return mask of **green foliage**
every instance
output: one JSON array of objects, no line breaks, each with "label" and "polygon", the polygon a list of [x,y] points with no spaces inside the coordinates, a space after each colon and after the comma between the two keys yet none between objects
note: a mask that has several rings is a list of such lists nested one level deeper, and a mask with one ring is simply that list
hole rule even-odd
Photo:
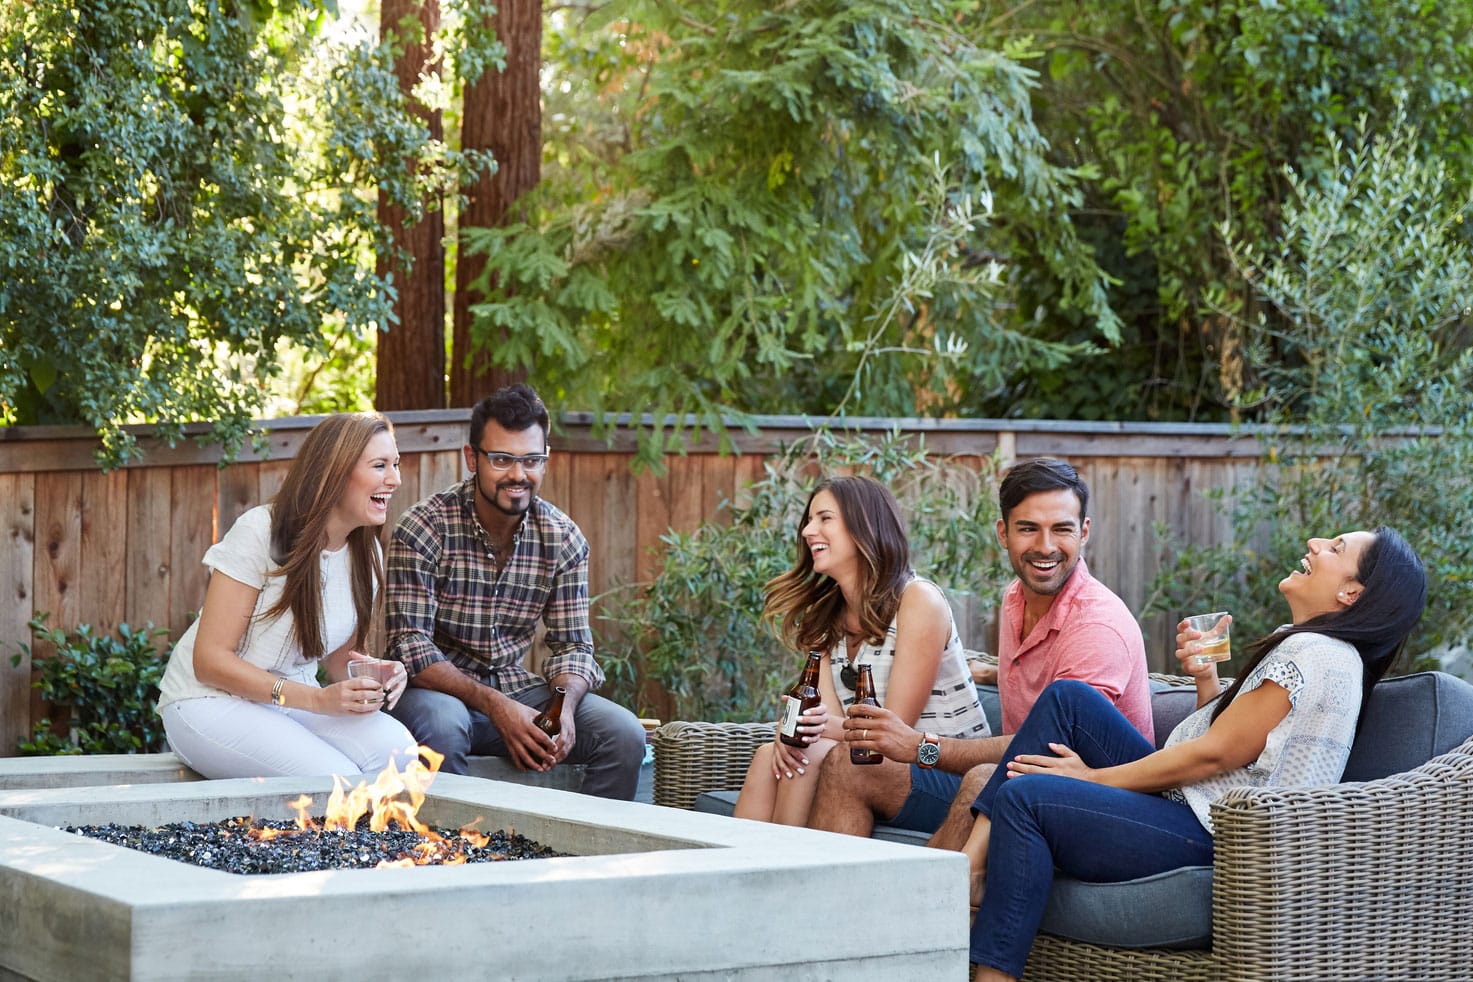
[{"label": "green foliage", "polygon": [[[141,631],[120,624],[115,637],[96,635],[88,624],[71,634],[46,627],[47,614],[40,614],[28,623],[34,641],[54,646],[55,654],[30,662],[39,675],[33,684],[47,702],[69,709],[72,720],[67,732],[53,732],[50,718],[35,723],[31,739],[18,742],[20,752],[29,755],[134,753],[162,751],[166,746],[162,723],[154,711],[166,661],[156,648],[156,640],[169,633],[148,623]],[[32,648],[22,643],[20,654],[12,655],[12,666],[32,657]]]},{"label": "green foliage", "polygon": [[[1473,81],[1473,5],[1411,0],[1275,0],[1193,0],[1124,4],[1055,0],[985,2],[972,22],[980,36],[1026,39],[1044,52],[1045,67],[1034,102],[1039,129],[1049,139],[1058,163],[1089,171],[1096,179],[1081,183],[1086,204],[1074,214],[1081,238],[1095,246],[1103,266],[1119,281],[1109,300],[1122,319],[1122,341],[1083,372],[1078,364],[1018,374],[1014,385],[1000,393],[976,392],[975,414],[1079,418],[1254,419],[1254,405],[1239,400],[1247,365],[1238,320],[1217,315],[1210,298],[1229,295],[1251,320],[1260,297],[1254,284],[1244,280],[1216,229],[1227,220],[1244,241],[1270,248],[1279,233],[1281,204],[1290,196],[1286,165],[1308,182],[1332,176],[1323,133],[1351,140],[1358,119],[1389,120],[1401,101],[1419,125],[1418,154],[1425,162],[1445,161],[1453,184],[1464,186],[1473,172],[1473,118],[1466,112]],[[1026,270],[1019,284],[1019,307],[1040,312],[1039,337],[1068,343],[1091,336],[1061,304],[1050,270]],[[1270,361],[1283,357],[1269,345]]]},{"label": "green foliage", "polygon": [[[796,4],[624,0],[602,6],[592,20],[555,19],[548,46],[559,67],[548,107],[549,137],[543,184],[527,204],[528,220],[466,237],[488,262],[474,332],[500,366],[521,370],[557,401],[608,413],[692,414],[696,427],[721,431],[723,412],[851,412],[903,416],[944,413],[967,387],[999,388],[1018,367],[1055,366],[1116,336],[1117,323],[1105,300],[1106,281],[1075,235],[1069,212],[1081,203],[1076,174],[1048,163],[1048,145],[1031,119],[1029,101],[1035,81],[1025,44],[1000,51],[980,47],[959,28],[972,10],[968,0],[833,0]],[[1041,342],[1012,304],[1006,284],[1022,267],[1050,269],[1066,306],[1087,322],[1086,338],[1066,344]],[[642,462],[650,464],[675,437],[657,424],[641,431]]]},{"label": "green foliage", "polygon": [[171,443],[193,419],[216,422],[214,437],[232,451],[247,434],[285,355],[295,346],[321,356],[332,334],[362,338],[386,322],[391,285],[374,277],[374,249],[389,247],[376,223],[374,189],[416,214],[430,186],[456,183],[460,173],[485,162],[447,153],[406,109],[385,46],[316,37],[324,13],[315,0],[254,4],[145,0],[124,4],[38,0],[0,7],[0,424],[85,423],[99,431],[102,462],[113,467],[138,453],[125,423],[149,422]]},{"label": "green foliage", "polygon": [[1295,566],[1306,537],[1389,524],[1403,533],[1427,563],[1431,585],[1429,608],[1409,649],[1418,657],[1466,639],[1473,630],[1473,506],[1467,475],[1473,471],[1473,357],[1467,344],[1473,316],[1473,260],[1464,223],[1473,211],[1473,187],[1419,152],[1418,136],[1398,113],[1384,133],[1373,135],[1364,122],[1353,145],[1329,138],[1322,173],[1315,181],[1289,171],[1281,237],[1271,249],[1236,243],[1234,256],[1272,310],[1242,321],[1252,387],[1245,396],[1271,424],[1260,436],[1271,475],[1259,489],[1243,489],[1233,508],[1234,541],[1229,547],[1183,549],[1158,585],[1174,611],[1188,598],[1221,597],[1260,632],[1283,618],[1274,585]]},{"label": "green foliage", "polygon": [[939,583],[954,598],[968,592],[993,607],[1011,576],[993,533],[997,461],[984,458],[981,470],[963,460],[927,456],[922,440],[911,444],[897,432],[872,440],[821,429],[767,461],[764,476],[735,501],[722,502],[723,514],[688,533],[671,531],[663,537],[664,567],[652,582],[602,598],[607,612],[599,629],[598,647],[613,699],[637,706],[640,683],[655,685],[673,697],[678,719],[750,720],[775,714],[777,695],[789,685],[802,663],[760,619],[767,582],[791,567],[796,557],[797,523],[813,486],[827,473],[866,473],[888,484],[905,512],[915,571]]}]

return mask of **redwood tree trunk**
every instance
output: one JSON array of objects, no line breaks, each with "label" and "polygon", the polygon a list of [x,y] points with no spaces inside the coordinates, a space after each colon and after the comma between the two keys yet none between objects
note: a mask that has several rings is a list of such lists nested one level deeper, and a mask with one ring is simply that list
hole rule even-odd
[{"label": "redwood tree trunk", "polygon": [[[444,216],[438,202],[429,202],[424,218],[412,225],[405,210],[379,196],[378,220],[389,230],[397,247],[410,256],[408,267],[394,255],[380,253],[377,262],[377,273],[390,276],[398,293],[393,307],[397,319],[378,338],[375,406],[382,411],[445,408],[445,278]],[[429,42],[440,25],[439,0],[381,0],[381,37],[396,33],[405,18],[416,18],[422,26],[422,40],[406,44],[395,66],[398,82],[413,110],[426,124],[435,140],[443,139],[442,115],[413,99],[412,92],[421,75],[438,75],[439,67]]]},{"label": "redwood tree trunk", "polygon": [[[506,69],[503,73],[488,72],[465,90],[461,145],[466,149],[489,149],[498,163],[497,173],[472,185],[458,227],[495,227],[508,221],[514,200],[537,184],[540,177],[540,93],[539,82],[542,17],[541,0],[502,0],[491,24],[506,49]],[[469,286],[485,268],[483,260],[466,252],[463,235],[457,261],[452,355],[449,373],[450,405],[470,406],[499,386],[524,378],[525,372],[493,369],[485,350],[472,355],[470,307],[483,297]]]}]

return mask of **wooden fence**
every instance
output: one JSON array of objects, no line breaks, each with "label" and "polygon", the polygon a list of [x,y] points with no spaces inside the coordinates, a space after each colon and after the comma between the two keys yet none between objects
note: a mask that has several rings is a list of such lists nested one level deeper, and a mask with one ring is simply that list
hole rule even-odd
[{"label": "wooden fence", "polygon": [[[179,636],[202,601],[207,581],[200,557],[242,512],[272,496],[315,416],[268,421],[269,453],[265,460],[248,451],[236,462],[221,468],[217,449],[186,442],[172,448],[144,438],[142,463],[105,474],[94,464],[95,437],[84,429],[51,427],[0,429],[0,599],[0,710],[0,755],[10,754],[42,708],[31,687],[31,664],[11,665],[11,657],[30,636],[25,624],[36,612],[48,612],[53,628],[90,624],[100,631],[152,621]],[[1153,523],[1160,521],[1187,542],[1221,542],[1229,529],[1206,490],[1238,487],[1257,476],[1257,444],[1223,426],[1204,424],[1104,424],[1021,421],[855,420],[853,430],[919,433],[932,453],[981,458],[1000,449],[1005,458],[1056,455],[1072,461],[1092,488],[1090,570],[1138,610],[1158,563]],[[634,474],[632,435],[595,440],[585,415],[566,416],[541,493],[577,520],[591,544],[591,588],[594,593],[649,578],[658,569],[660,538],[669,528],[689,530],[761,475],[764,456],[811,431],[804,421],[786,417],[759,418],[757,434],[736,434],[737,455],[721,454],[710,439],[669,460],[665,475]],[[394,497],[392,519],[417,500],[460,479],[468,410],[393,413],[402,461],[403,484]],[[1157,617],[1146,625],[1153,668],[1165,667],[1170,651],[1170,626]]]}]

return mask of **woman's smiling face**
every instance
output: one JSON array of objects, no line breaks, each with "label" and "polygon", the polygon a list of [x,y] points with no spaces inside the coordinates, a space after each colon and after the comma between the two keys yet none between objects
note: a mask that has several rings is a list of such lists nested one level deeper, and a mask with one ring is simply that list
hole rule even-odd
[{"label": "woman's smiling face", "polygon": [[854,541],[847,528],[836,498],[829,490],[821,490],[811,499],[807,512],[807,520],[800,533],[812,556],[814,571],[833,577],[838,570],[844,569],[855,561],[857,552]]},{"label": "woman's smiling face", "polygon": [[1307,541],[1308,550],[1294,570],[1279,583],[1279,588],[1290,605],[1293,623],[1300,623],[1322,614],[1335,612],[1354,603],[1361,593],[1362,585],[1357,578],[1361,557],[1376,537],[1370,531],[1355,531],[1330,538],[1312,538]]}]

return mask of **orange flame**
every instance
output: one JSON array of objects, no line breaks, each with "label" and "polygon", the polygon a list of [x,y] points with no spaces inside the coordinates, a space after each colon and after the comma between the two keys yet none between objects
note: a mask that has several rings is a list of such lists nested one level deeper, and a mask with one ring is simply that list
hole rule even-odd
[{"label": "orange flame", "polygon": [[[334,787],[327,802],[321,829],[331,831],[351,831],[366,814],[371,831],[386,831],[393,821],[401,828],[413,830],[424,840],[413,848],[414,856],[378,863],[379,868],[439,863],[450,865],[468,862],[459,846],[448,842],[416,817],[444,756],[425,746],[418,746],[418,756],[401,772],[393,762],[370,784],[363,781],[350,788],[347,780],[336,774],[333,778]],[[318,826],[311,816],[312,797],[303,794],[288,804],[296,813],[297,830],[316,830]],[[472,848],[481,848],[491,840],[477,830],[480,818],[460,829],[459,837]],[[257,839],[264,841],[291,834],[290,830],[259,828],[250,833]]]}]

